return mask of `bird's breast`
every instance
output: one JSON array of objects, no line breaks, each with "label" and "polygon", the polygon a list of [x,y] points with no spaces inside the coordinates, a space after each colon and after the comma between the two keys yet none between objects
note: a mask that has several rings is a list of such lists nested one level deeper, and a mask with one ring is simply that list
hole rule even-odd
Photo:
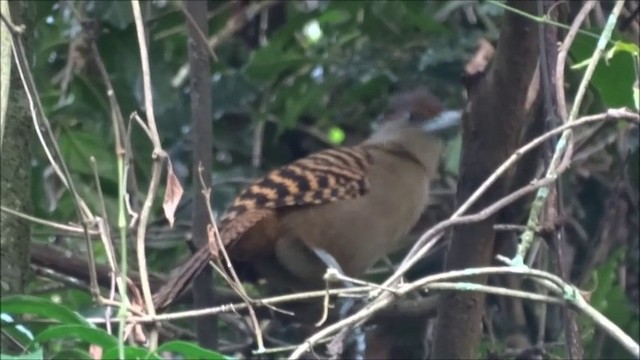
[{"label": "bird's breast", "polygon": [[427,200],[429,177],[423,167],[412,161],[402,159],[386,154],[377,154],[369,173],[370,187],[368,193],[361,197],[292,211],[282,216],[280,224],[286,239],[278,244],[276,252],[281,262],[292,264],[289,267],[292,272],[298,272],[303,277],[321,277],[325,272],[317,270],[327,268],[319,260],[315,261],[301,252],[293,251],[287,239],[296,239],[311,247],[317,247],[326,251],[334,257],[347,275],[359,276],[383,256],[396,248],[400,240],[404,238],[415,223],[423,210]]}]

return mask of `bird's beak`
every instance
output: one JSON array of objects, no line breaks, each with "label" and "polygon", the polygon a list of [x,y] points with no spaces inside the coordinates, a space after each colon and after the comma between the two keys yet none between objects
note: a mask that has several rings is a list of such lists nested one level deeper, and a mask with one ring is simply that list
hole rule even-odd
[{"label": "bird's beak", "polygon": [[453,137],[456,134],[460,124],[461,124],[462,112],[461,110],[447,110],[441,112],[437,115],[426,122],[422,127],[423,131],[447,138]]}]

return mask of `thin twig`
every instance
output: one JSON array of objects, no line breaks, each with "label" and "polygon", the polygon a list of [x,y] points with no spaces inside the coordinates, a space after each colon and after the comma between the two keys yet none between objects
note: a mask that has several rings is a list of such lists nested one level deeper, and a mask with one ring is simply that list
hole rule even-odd
[{"label": "thin twig", "polygon": [[[77,225],[68,225],[57,223],[52,221],[39,218],[10,209],[0,205],[0,211],[7,213],[12,215],[29,221],[35,224],[39,224],[45,226],[58,230],[67,232],[75,234],[84,234],[83,228]],[[95,230],[89,230],[88,233],[90,235],[99,235],[99,231]]]},{"label": "thin twig", "polygon": [[[108,263],[112,273],[112,280],[116,282],[122,300],[126,306],[129,306],[126,286],[127,280],[121,272],[117,264],[116,255],[108,224],[107,214],[101,187],[96,163],[94,157],[90,157],[90,162],[96,185],[98,195],[101,206],[102,218],[96,218],[99,231],[100,237],[105,248]],[[95,264],[89,265],[95,268]]]},{"label": "thin twig", "polygon": [[201,186],[203,189],[203,194],[209,217],[209,221],[213,228],[216,243],[219,250],[222,254],[231,275],[232,279],[227,276],[225,272],[218,268],[219,266],[215,267],[218,271],[228,282],[245,303],[249,311],[257,342],[259,352],[264,351],[264,344],[263,337],[255,311],[251,305],[253,301],[246,292],[236,273],[219,232],[215,219],[211,205],[211,201],[210,197],[211,189],[206,187],[206,184],[204,180],[203,168],[200,164],[198,173]]},{"label": "thin twig", "polygon": [[[123,115],[107,70],[97,46],[95,34],[89,32],[83,27],[91,41],[90,46],[93,61],[97,67],[106,90],[106,94],[110,104],[110,116],[114,133],[115,147],[115,154],[117,161],[118,183],[118,195],[117,199],[118,213],[118,227],[120,238],[120,267],[117,261],[115,247],[109,232],[109,224],[103,209],[103,219],[99,219],[98,225],[101,232],[101,238],[107,252],[107,258],[113,273],[110,292],[110,298],[114,297],[114,288],[116,284],[121,302],[117,316],[120,324],[118,338],[119,353],[123,353],[126,319],[128,313],[131,306],[127,291],[128,250],[125,207],[126,189],[129,185],[136,194],[137,188],[134,176],[129,176],[127,170],[133,156],[131,144],[125,135],[125,125]],[[73,3],[68,2],[79,22],[86,21],[84,15],[77,11]],[[96,168],[94,171],[96,175],[96,182],[99,186]],[[95,169],[95,164],[91,164]],[[102,196],[100,189],[99,195]]]},{"label": "thin twig", "polygon": [[[138,317],[130,318],[129,321],[141,322],[149,322],[173,320],[180,319],[184,319],[233,311],[247,309],[249,305],[245,302],[234,304],[227,304],[209,308],[159,314],[154,317],[146,315]],[[273,305],[301,300],[313,299],[325,296],[327,290],[318,290],[277,296],[252,300],[254,306],[264,306],[269,307]],[[353,288],[335,289],[329,290],[329,294],[336,295],[360,294],[363,296],[373,288],[367,287],[354,287]]]},{"label": "thin twig", "polygon": [[[398,286],[398,294],[405,294],[418,288],[427,287],[461,291],[482,291],[496,293],[503,295],[519,297],[530,300],[547,302],[568,301],[625,346],[635,357],[640,356],[640,349],[633,339],[622,331],[619,327],[594,309],[578,294],[578,290],[558,277],[547,272],[526,267],[502,266],[504,267],[490,267],[452,271],[442,274],[431,275],[407,284]],[[544,283],[549,282],[552,290],[563,296],[563,301],[557,298],[514,290],[474,284],[465,282],[454,284],[441,282],[451,279],[480,275],[481,274],[511,274],[543,279]],[[297,347],[295,351],[290,355],[288,359],[298,359],[301,355],[310,350],[313,344],[336,333],[345,327],[360,323],[393,301],[395,297],[389,293],[385,293],[356,313],[319,331]]]},{"label": "thin twig", "polygon": [[[600,59],[615,27],[616,22],[620,12],[624,4],[624,0],[618,0],[608,20],[607,25],[603,31],[585,72],[575,97],[571,111],[566,121],[567,124],[574,122],[577,117],[578,112],[588,85]],[[515,265],[523,262],[527,251],[534,238],[534,230],[538,225],[541,211],[549,193],[549,187],[542,187],[538,191],[533,201],[527,223],[528,230],[521,235],[521,242],[518,247],[517,254],[513,260]],[[545,177],[557,177],[556,169],[561,161],[572,151],[573,145],[573,129],[570,127],[563,132],[561,137],[556,145],[555,151],[549,165]]]},{"label": "thin twig", "polygon": [[[540,17],[524,12],[505,4],[505,3],[495,0],[489,0],[488,2],[495,6],[500,7],[513,12],[537,22],[555,26],[559,28],[565,29],[569,29],[568,25],[555,21],[551,20],[545,17]],[[579,33],[586,35],[593,38],[597,38],[600,37],[596,34],[585,30],[578,30]]]},{"label": "thin twig", "polygon": [[[148,276],[145,252],[145,235],[149,216],[159,184],[163,161],[166,154],[161,147],[160,138],[157,130],[153,106],[151,80],[149,63],[144,24],[142,17],[139,0],[133,0],[131,1],[135,21],[141,60],[143,78],[144,100],[147,123],[148,128],[151,135],[150,139],[153,145],[153,150],[152,157],[153,161],[151,178],[146,198],[140,213],[140,218],[137,229],[136,247],[139,266],[140,279],[145,305],[149,315],[156,315],[149,283]],[[156,328],[150,333],[149,344],[150,350],[156,350],[158,333]]]},{"label": "thin twig", "polygon": [[[577,126],[606,120],[621,119],[629,119],[634,122],[640,123],[640,116],[636,113],[627,110],[623,109],[612,109],[605,113],[598,114],[584,117],[571,123],[565,124],[549,131],[532,140],[517,150],[501,165],[495,170],[492,174],[459,208],[447,221],[452,222],[459,217],[502,175],[526,153],[543,143],[550,138],[566,130]],[[428,252],[435,243],[430,246],[425,244],[452,224],[440,223],[423,234],[415,244],[405,258],[396,271],[383,285],[388,287],[391,282],[395,281]]]},{"label": "thin twig", "polygon": [[568,117],[566,102],[564,88],[564,72],[567,54],[584,20],[596,4],[596,0],[588,0],[583,6],[575,18],[563,42],[558,51],[558,55],[556,67],[556,77],[555,81],[558,110],[563,121],[566,121]]},{"label": "thin twig", "polygon": [[[211,37],[209,38],[208,43],[209,48],[214,51],[216,47],[231,37],[236,32],[241,29],[244,25],[254,17],[279,2],[278,0],[262,0],[264,1],[252,2],[245,8],[228,19],[223,28]],[[176,88],[182,86],[190,72],[189,64],[185,63],[178,71],[171,81],[172,86]]]}]

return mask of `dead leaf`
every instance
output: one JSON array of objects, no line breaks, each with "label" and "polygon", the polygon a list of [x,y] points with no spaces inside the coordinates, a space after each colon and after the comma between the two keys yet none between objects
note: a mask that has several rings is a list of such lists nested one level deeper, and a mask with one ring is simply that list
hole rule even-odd
[{"label": "dead leaf", "polygon": [[167,178],[165,194],[163,204],[163,209],[166,217],[169,222],[171,228],[173,228],[174,223],[175,219],[174,217],[177,206],[184,192],[184,191],[178,179],[173,172],[171,163],[170,159],[167,159]]},{"label": "dead leaf", "polygon": [[590,303],[591,301],[591,296],[592,298],[593,291],[587,291],[579,289],[579,292],[580,294],[587,303]]},{"label": "dead leaf", "polygon": [[103,351],[102,347],[99,346],[94,344],[90,344],[89,349],[89,353],[91,357],[91,359],[96,360],[101,360],[102,358]]},{"label": "dead leaf", "polygon": [[495,50],[494,46],[487,40],[481,37],[478,41],[476,52],[474,54],[465,65],[465,74],[469,76],[477,75],[486,71],[488,65],[494,56]]}]

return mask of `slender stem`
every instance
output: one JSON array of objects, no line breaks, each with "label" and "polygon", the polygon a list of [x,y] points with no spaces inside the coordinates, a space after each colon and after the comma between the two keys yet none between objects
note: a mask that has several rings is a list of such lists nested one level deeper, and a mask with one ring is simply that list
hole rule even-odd
[{"label": "slender stem", "polygon": [[[570,124],[576,119],[587,88],[597,65],[611,36],[619,15],[624,5],[624,0],[617,1],[597,44],[578,89],[573,105],[566,122]],[[540,215],[550,191],[548,186],[544,186],[537,190],[536,196],[532,204],[530,214],[527,223],[527,229],[521,236],[521,241],[518,247],[517,254],[513,260],[514,264],[522,264],[528,250],[534,238],[534,232],[538,227]],[[561,137],[557,143],[556,148],[546,173],[546,177],[553,177],[557,176],[557,169],[562,160],[570,153],[573,143],[573,132],[572,128],[568,128],[563,132]]]}]

